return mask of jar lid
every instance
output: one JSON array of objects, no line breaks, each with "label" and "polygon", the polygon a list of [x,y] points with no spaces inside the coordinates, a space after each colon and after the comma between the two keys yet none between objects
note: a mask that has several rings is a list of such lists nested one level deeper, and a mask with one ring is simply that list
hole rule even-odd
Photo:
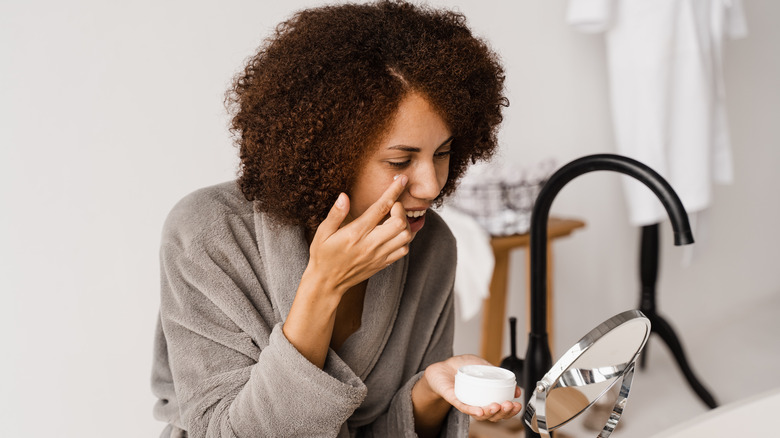
[{"label": "jar lid", "polygon": [[516,386],[515,374],[511,371],[498,367],[486,365],[468,365],[459,368],[457,377],[471,383],[483,386],[494,386],[492,387]]}]

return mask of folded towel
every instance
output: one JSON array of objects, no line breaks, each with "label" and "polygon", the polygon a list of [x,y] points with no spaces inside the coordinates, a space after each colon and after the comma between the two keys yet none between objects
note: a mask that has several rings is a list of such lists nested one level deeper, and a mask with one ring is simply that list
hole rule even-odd
[{"label": "folded towel", "polygon": [[454,288],[460,315],[465,321],[473,318],[479,311],[483,302],[488,296],[495,260],[490,241],[490,235],[474,218],[450,206],[444,206],[437,211],[447,224],[455,237],[457,250],[457,268]]}]

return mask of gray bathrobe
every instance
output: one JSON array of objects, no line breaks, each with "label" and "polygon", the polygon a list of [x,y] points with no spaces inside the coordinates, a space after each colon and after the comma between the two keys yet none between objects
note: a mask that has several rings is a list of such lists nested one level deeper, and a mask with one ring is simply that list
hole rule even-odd
[{"label": "gray bathrobe", "polygon": [[[253,203],[245,200],[234,181],[199,190],[185,197],[173,208],[164,226],[161,247],[161,306],[155,345],[152,386],[157,399],[154,417],[169,424],[161,436],[218,437],[415,437],[410,390],[429,364],[451,357],[454,323],[452,292],[456,262],[455,239],[438,215],[428,211],[425,225],[412,242],[409,255],[369,278],[360,329],[347,339],[338,351],[329,350],[324,369],[314,366],[292,346],[281,331],[308,260],[308,246],[302,228],[279,225],[253,209]],[[452,408],[443,427],[442,436],[467,437],[468,417]]]}]

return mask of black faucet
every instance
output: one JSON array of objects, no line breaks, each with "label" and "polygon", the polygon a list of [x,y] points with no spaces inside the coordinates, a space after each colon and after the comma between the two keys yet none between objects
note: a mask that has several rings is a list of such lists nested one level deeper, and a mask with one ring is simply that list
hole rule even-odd
[{"label": "black faucet", "polygon": [[[563,186],[576,177],[592,171],[614,171],[633,177],[646,185],[659,198],[669,215],[674,233],[675,245],[684,245],[693,243],[693,238],[686,212],[679,198],[667,181],[651,168],[631,158],[612,154],[597,154],[580,158],[569,163],[558,170],[551,176],[542,188],[537,198],[532,212],[530,230],[530,330],[527,350],[522,369],[525,404],[527,406],[537,383],[552,366],[552,360],[548,339],[546,315],[547,309],[546,293],[547,287],[547,238],[549,211],[554,199]],[[526,424],[526,437],[540,437],[535,433]]]}]

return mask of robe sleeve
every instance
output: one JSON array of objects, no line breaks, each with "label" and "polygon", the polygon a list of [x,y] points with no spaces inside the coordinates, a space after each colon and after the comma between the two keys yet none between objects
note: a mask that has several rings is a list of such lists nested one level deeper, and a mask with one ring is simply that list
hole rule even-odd
[{"label": "robe sleeve", "polygon": [[[230,225],[196,224],[197,232],[182,232],[177,228],[164,232],[161,253],[161,322],[167,345],[167,356],[176,393],[181,427],[187,431],[189,437],[338,436],[343,425],[365,397],[366,386],[333,351],[329,352],[324,369],[319,369],[302,356],[283,334],[281,322],[274,324],[260,316],[274,311],[254,273],[258,258],[239,243],[248,241],[241,227]],[[249,290],[259,301],[260,312],[246,296]],[[248,332],[264,334],[250,336]]]},{"label": "robe sleeve", "polygon": [[[454,332],[454,303],[453,292],[451,292],[439,317],[429,345],[424,355],[419,371],[396,392],[386,413],[377,418],[364,432],[366,437],[416,437],[411,396],[411,391],[415,383],[421,378],[426,367],[431,364],[450,358],[453,353],[452,348]],[[456,438],[468,438],[469,416],[452,407],[445,420],[439,437]]]}]

